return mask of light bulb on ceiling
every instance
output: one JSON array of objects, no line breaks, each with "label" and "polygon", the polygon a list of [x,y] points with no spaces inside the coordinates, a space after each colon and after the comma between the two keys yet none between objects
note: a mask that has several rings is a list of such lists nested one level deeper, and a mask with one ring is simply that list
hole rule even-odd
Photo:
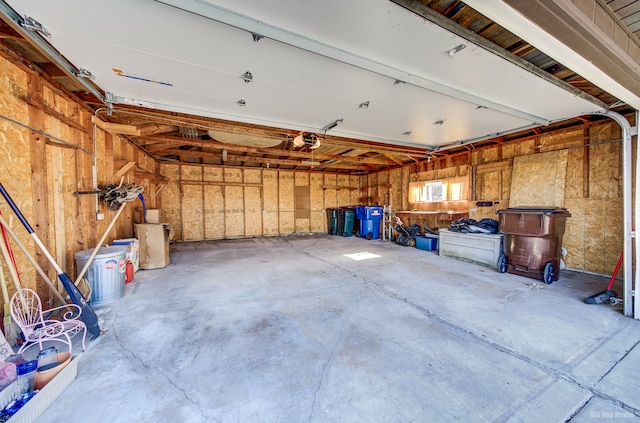
[{"label": "light bulb on ceiling", "polygon": [[302,133],[293,139],[293,143],[295,147],[301,148],[299,147],[309,146],[310,149],[315,149],[321,146],[320,139],[315,134],[309,133]]},{"label": "light bulb on ceiling", "polygon": [[314,141],[312,145],[310,145],[310,149],[314,150],[320,147],[320,139],[316,136],[313,137]]},{"label": "light bulb on ceiling", "polygon": [[303,147],[304,145],[303,137],[302,134],[300,134],[293,139],[293,142],[294,146],[299,147]]}]

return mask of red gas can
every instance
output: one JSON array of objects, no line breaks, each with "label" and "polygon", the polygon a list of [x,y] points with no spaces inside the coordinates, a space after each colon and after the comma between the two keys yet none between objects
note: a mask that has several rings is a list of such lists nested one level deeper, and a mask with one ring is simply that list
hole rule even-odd
[{"label": "red gas can", "polygon": [[130,282],[134,279],[134,266],[132,262],[131,261],[127,261],[125,275],[125,283],[129,283]]}]

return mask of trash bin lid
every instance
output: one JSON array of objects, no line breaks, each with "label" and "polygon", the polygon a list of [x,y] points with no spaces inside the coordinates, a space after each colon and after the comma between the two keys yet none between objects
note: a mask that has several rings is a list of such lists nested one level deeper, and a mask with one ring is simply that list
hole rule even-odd
[{"label": "trash bin lid", "polygon": [[515,207],[495,211],[497,214],[520,213],[518,214],[526,213],[535,214],[554,215],[558,215],[571,216],[566,208],[554,207]]},{"label": "trash bin lid", "polygon": [[[99,247],[98,253],[96,254],[96,258],[115,258],[123,254],[126,254],[127,248],[126,246],[106,246],[104,245]],[[88,259],[94,251],[94,248],[90,248],[92,249],[83,250],[76,253],[75,256],[77,258],[84,258]]]}]

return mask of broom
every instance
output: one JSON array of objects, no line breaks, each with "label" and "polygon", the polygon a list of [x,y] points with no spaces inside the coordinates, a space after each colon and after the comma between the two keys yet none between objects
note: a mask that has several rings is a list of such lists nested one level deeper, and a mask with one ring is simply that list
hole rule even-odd
[{"label": "broom", "polygon": [[16,345],[22,340],[21,335],[21,331],[20,329],[13,320],[10,313],[10,301],[6,281],[2,267],[0,263],[0,285],[2,292],[4,302],[3,315],[3,326],[5,338],[10,345]]},{"label": "broom", "polygon": [[606,290],[583,299],[586,304],[601,304],[608,301],[612,298],[617,297],[617,293],[611,289],[623,261],[623,254],[621,254],[614,271],[611,277],[608,285]]}]

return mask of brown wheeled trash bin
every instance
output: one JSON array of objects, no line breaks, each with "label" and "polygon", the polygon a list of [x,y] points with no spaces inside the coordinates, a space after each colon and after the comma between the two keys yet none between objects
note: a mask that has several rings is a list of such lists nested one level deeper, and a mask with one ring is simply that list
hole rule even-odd
[{"label": "brown wheeled trash bin", "polygon": [[566,218],[571,216],[567,209],[555,207],[519,207],[496,211],[499,216],[499,229],[505,233],[504,242],[504,249],[505,257],[498,269],[502,272],[507,272],[541,280],[548,284],[559,279],[559,264],[561,255],[562,239],[565,229]]}]

